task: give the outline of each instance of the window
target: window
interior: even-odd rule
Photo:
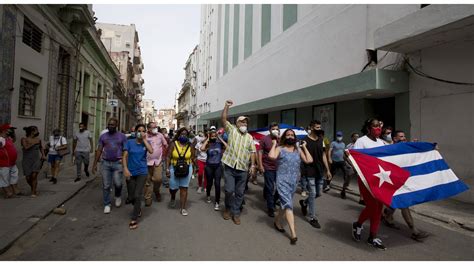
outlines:
[[[282,110],[281,113],[281,123],[286,124],[293,126],[296,124],[296,109],[290,109],[286,110]]]
[[[321,122],[322,129],[325,131],[325,137],[326,137],[331,140],[334,139],[335,117],[335,105],[333,104],[329,104],[325,105],[313,106],[313,119],[318,120]]]
[[[253,5],[251,4],[247,4],[249,5],[245,5],[245,20],[244,41],[244,58],[245,58],[249,57],[252,53],[252,43],[253,15]]]
[[[224,33],[224,40],[223,59],[223,74],[225,75],[228,71],[228,60],[229,32],[229,4],[226,4],[225,7],[225,14]]]
[[[269,4],[263,4],[262,6],[261,27],[261,45],[262,47],[271,40],[271,5]]]
[[[297,5],[295,4],[286,4],[284,5],[283,6],[283,31],[284,31],[297,22]]]
[[[26,116],[35,116],[35,107],[36,95],[39,84],[23,78],[21,78],[20,83],[19,107],[19,115]]]
[[[238,64],[239,46],[239,33],[240,13],[240,5],[236,4],[238,5],[234,5],[234,14],[233,33],[233,58],[232,67],[234,67]]]
[[[22,36],[23,43],[24,43],[32,48],[38,52],[41,52],[43,33],[39,28],[35,25],[26,17],[24,17],[23,34],[23,38]]]
[[[125,45],[126,47],[127,48],[131,48],[131,44],[128,42],[127,41]]]

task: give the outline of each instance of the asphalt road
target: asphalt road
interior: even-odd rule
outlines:
[[[402,229],[396,230],[381,226],[379,236],[388,249],[384,251],[376,250],[366,244],[369,225],[367,221],[363,235],[363,241],[356,243],[351,238],[351,226],[362,208],[352,196],[345,200],[339,199],[337,191],[333,190],[317,199],[317,211],[322,228],[317,230],[304,220],[298,202],[300,195],[295,196],[295,218],[298,241],[296,245],[290,245],[289,236],[277,232],[273,227],[273,220],[266,215],[264,202],[262,196],[262,179],[257,186],[249,183],[250,189],[246,196],[247,203],[241,217],[242,224],[238,226],[230,220],[223,220],[221,211],[214,211],[213,204],[205,203],[205,194],[197,194],[195,187],[198,181],[192,180],[189,196],[188,217],[181,216],[178,209],[168,209],[169,193],[163,193],[163,200],[143,209],[143,216],[140,221],[138,230],[129,230],[128,225],[132,205],[124,205],[119,208],[113,207],[111,213],[107,215],[103,214],[101,183],[99,178],[65,204],[68,213],[62,216],[51,214],[20,239],[7,252],[0,256],[0,260],[212,260],[434,260],[474,260],[474,238],[472,233],[450,227],[414,214],[416,225],[432,235],[422,244],[410,239],[410,233],[398,211],[395,216],[398,224]]]

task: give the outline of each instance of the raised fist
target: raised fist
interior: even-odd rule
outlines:
[[[232,106],[233,105],[233,101],[231,100],[226,100],[225,104],[228,106]]]

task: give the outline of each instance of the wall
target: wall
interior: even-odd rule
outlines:
[[[455,85],[428,79],[411,73],[410,78],[410,110],[411,132],[412,138],[417,138],[423,141],[438,142],[441,153],[456,175],[472,188],[474,184],[474,170],[472,166],[474,159],[474,112],[474,93],[471,86]],[[474,83],[474,41],[458,41],[412,53],[408,56],[413,65],[429,75],[443,79],[464,82]],[[471,203],[474,203],[474,193],[472,189],[454,198]]]

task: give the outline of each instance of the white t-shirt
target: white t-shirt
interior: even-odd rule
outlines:
[[[56,150],[54,150],[61,146],[67,144],[67,139],[61,136],[57,138],[53,137],[55,136],[50,136],[49,145],[50,146],[49,150],[49,154],[53,155],[57,155],[58,154]]]
[[[358,139],[357,140],[353,147],[353,149],[365,149],[383,146],[386,144],[380,139],[378,138],[374,141],[365,135],[365,136],[362,137]]]
[[[200,150],[200,148],[203,146],[203,142],[198,141],[195,147],[197,150],[197,159],[203,162],[206,162],[207,160],[207,153]]]

